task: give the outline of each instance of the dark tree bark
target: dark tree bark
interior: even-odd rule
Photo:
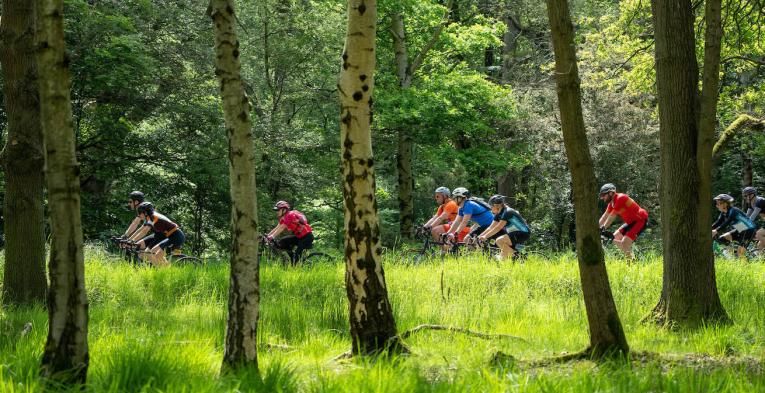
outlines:
[[[227,134],[229,143],[229,156],[230,188],[232,203],[231,217],[232,243],[227,329],[223,365],[224,370],[249,366],[257,369],[257,327],[259,315],[259,270],[257,232],[258,228],[256,198],[254,144],[250,114],[250,105],[243,86],[239,56],[239,42],[235,29],[236,21],[233,0],[211,0],[209,11],[215,31],[216,73],[219,79]]]
[[[388,295],[381,259],[380,235],[375,194],[375,179],[370,129],[372,117],[372,98],[374,86],[376,21],[376,0],[347,0],[347,31],[338,86],[340,98],[341,153],[345,220],[345,255],[346,269],[345,280],[349,307],[350,333],[352,341],[352,354],[374,354],[389,348],[397,350],[401,348]]]
[[[21,304],[44,303],[47,292],[47,280],[45,276],[45,247],[43,193],[44,183],[44,157],[41,125],[34,37],[34,3],[26,0],[4,0],[2,18],[0,22],[0,39],[2,43],[0,58],[2,65],[5,107],[7,115],[7,141],[1,156],[5,179],[5,193],[3,210],[5,242],[5,258],[2,299],[5,304]]]
[[[720,21],[720,0],[707,0],[706,5],[706,27],[704,89],[700,97],[698,91],[698,67],[695,53],[694,18],[691,0],[653,0],[652,5],[655,34],[657,83],[660,125],[661,171],[660,192],[664,264],[663,285],[660,299],[651,316],[661,324],[676,324],[694,326],[706,321],[727,320],[727,315],[722,305],[717,291],[710,231],[712,220],[711,197],[712,149],[714,138],[717,98],[721,32]]]
[[[65,48],[63,14],[63,0],[36,0],[37,63],[39,72],[41,119],[46,155],[45,163],[52,236],[49,265],[50,287],[48,298],[48,335],[42,359],[41,371],[44,377],[65,384],[85,384],[89,359],[87,335],[88,331],[88,305],[85,287],[84,274],[83,240],[81,223],[79,166],[76,159],[70,95],[71,80],[68,67],[69,60]]]
[[[567,0],[546,0],[555,56],[557,90],[565,148],[572,177],[575,212],[577,253],[581,280],[590,333],[590,347],[583,353],[592,356],[600,356],[614,354],[627,354],[629,349],[616,308],[611,291],[600,241],[598,226],[597,188],[581,107],[581,94],[573,32]]]

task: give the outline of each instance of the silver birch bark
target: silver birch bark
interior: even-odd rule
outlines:
[[[79,166],[76,160],[70,96],[71,81],[65,49],[63,17],[63,0],[36,0],[37,41],[38,45],[37,60],[39,75],[41,119],[46,157],[45,163],[52,236],[49,264],[50,286],[48,301],[49,331],[43,355],[41,371],[44,377],[64,383],[85,383],[89,361],[87,334],[88,330],[88,303],[85,289],[83,247],[79,187]]]
[[[257,329],[259,314],[259,270],[257,233],[258,227],[256,201],[254,150],[249,100],[245,93],[240,71],[239,44],[235,27],[236,21],[233,0],[211,0],[209,13],[214,25],[216,61],[215,72],[219,79],[227,135],[229,143],[229,156],[230,190],[232,202],[231,219],[232,241],[228,315],[223,370],[248,366],[257,368]]]

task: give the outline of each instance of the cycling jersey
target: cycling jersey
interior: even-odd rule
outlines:
[[[437,209],[436,216],[441,216],[445,210],[448,215],[447,219],[448,223],[452,223],[456,218],[458,214],[459,208],[456,202],[452,200],[450,200],[444,204],[440,205]]]
[[[610,203],[608,204],[606,212],[610,215],[619,215],[624,222],[629,224],[634,222],[648,219],[648,212],[642,208],[631,198],[627,194],[621,193],[616,193]]]
[[[167,237],[174,233],[178,229],[178,225],[172,221],[167,217],[159,213],[155,212],[149,217],[148,216],[144,225],[149,227],[156,233],[160,233]]]
[[[528,225],[519,212],[505,205],[500,212],[494,216],[493,221],[497,222],[504,221],[506,222],[505,226],[505,230],[509,233],[516,232],[524,232],[529,233],[530,229]]]
[[[291,210],[284,215],[280,218],[279,223],[286,226],[286,228],[290,231],[299,239],[304,238],[307,234],[312,233],[312,227],[308,223],[307,219],[302,213],[296,210]]]
[[[755,229],[756,227],[752,221],[748,218],[744,212],[737,208],[732,206],[728,208],[727,212],[721,212],[717,220],[713,223],[712,228],[714,230],[727,228],[725,227],[730,226],[737,232],[742,232]]]
[[[493,222],[493,217],[490,210],[482,206],[476,202],[470,200],[466,200],[461,208],[459,209],[458,214],[460,217],[464,217],[465,215],[470,214],[471,216],[470,220],[482,227],[487,227]]]
[[[756,196],[751,202],[747,210],[746,214],[749,219],[753,222],[757,220],[758,216],[765,213],[765,198],[759,197],[761,196]]]

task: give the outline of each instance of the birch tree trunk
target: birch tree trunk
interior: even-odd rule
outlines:
[[[381,261],[381,249],[375,190],[375,180],[370,128],[372,117],[372,97],[374,85],[376,21],[376,0],[348,0],[347,34],[342,59],[342,66],[338,84],[341,108],[340,120],[341,136],[341,155],[343,182],[346,274],[345,279],[349,308],[350,329],[353,354],[372,354],[387,349],[397,349],[401,348],[391,307]]]
[[[63,18],[63,0],[36,0],[37,44],[37,60],[39,75],[41,119],[46,155],[46,173],[52,235],[49,265],[50,285],[48,300],[49,331],[42,359],[41,371],[44,377],[64,383],[85,383],[89,361],[87,336],[88,330],[88,306],[84,278],[84,268],[79,187],[79,166],[76,160],[70,96],[70,86],[71,82],[65,48]]]
[[[4,219],[5,247],[5,257],[2,300],[7,304],[21,304],[44,303],[47,291],[47,280],[45,276],[45,246],[43,197],[44,181],[44,155],[40,113],[34,35],[34,3],[26,0],[3,0],[3,16],[0,22],[0,38],[2,45],[0,52],[4,82],[5,107],[8,119],[7,141],[1,156],[5,177]]]
[[[592,357],[616,353],[627,354],[629,349],[612,295],[600,242],[598,226],[597,187],[582,113],[580,83],[577,64],[573,30],[567,0],[547,0],[547,6],[555,55],[557,90],[565,148],[572,177],[575,212],[577,253],[581,281],[590,334],[590,347],[582,353]]]
[[[695,54],[694,17],[690,0],[652,0],[652,6],[656,45],[655,55],[660,126],[661,170],[660,192],[664,263],[662,294],[652,316],[661,324],[677,324],[695,326],[705,321],[729,319],[718,296],[710,235],[711,221],[711,183],[712,161],[719,75],[721,29],[720,22],[720,0],[706,1],[706,27],[704,90],[700,99],[698,91],[698,67]],[[696,108],[700,104],[700,113]]]
[[[223,370],[246,366],[257,367],[257,329],[259,314],[259,270],[257,233],[258,229],[253,138],[249,100],[245,93],[240,73],[239,44],[235,28],[236,24],[233,0],[211,0],[209,12],[212,19],[215,33],[216,73],[219,79],[227,135],[229,143],[229,156],[230,190],[232,202],[231,220],[232,240],[228,315]]]

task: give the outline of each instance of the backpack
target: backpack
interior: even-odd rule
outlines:
[[[491,212],[491,206],[482,198],[475,197],[471,197],[467,199],[469,200],[467,201],[472,201],[476,203],[487,210],[483,211],[485,212],[479,213],[479,215],[483,214],[487,211]]]

